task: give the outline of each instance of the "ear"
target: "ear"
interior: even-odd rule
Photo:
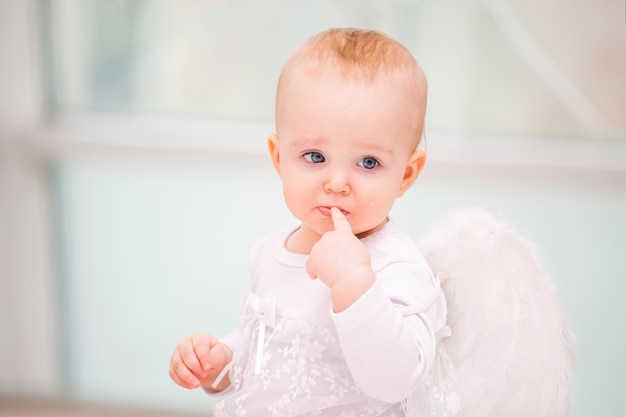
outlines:
[[[277,133],[273,133],[268,136],[267,142],[268,148],[273,165],[277,173],[280,175],[280,162],[279,139]]]
[[[426,161],[426,155],[425,151],[421,150],[415,150],[410,156],[408,160],[403,179],[399,190],[398,197],[402,196],[413,184],[416,180],[423,168]]]

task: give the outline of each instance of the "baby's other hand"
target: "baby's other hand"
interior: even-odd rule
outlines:
[[[193,389],[203,386],[214,389],[218,391],[228,385],[228,377],[216,388],[210,386],[221,371],[230,361],[232,357],[232,353],[229,348],[218,341],[214,336],[204,333],[195,333],[182,341],[178,345],[171,356],[169,374],[173,381],[177,384],[188,389]]]

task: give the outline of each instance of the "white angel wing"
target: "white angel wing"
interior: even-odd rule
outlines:
[[[456,373],[454,390],[460,399],[460,417],[500,416],[565,417],[569,412],[571,380],[575,359],[573,348],[575,338],[568,329],[555,287],[543,267],[532,243],[514,231],[510,225],[481,209],[467,208],[452,213],[436,231],[424,239],[421,245],[428,262],[435,273],[439,273],[448,304],[448,324],[452,335],[442,340],[443,349],[454,365]],[[445,375],[438,378],[446,381]]]

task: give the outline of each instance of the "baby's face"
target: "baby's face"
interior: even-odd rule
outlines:
[[[414,139],[417,129],[407,113],[407,98],[399,85],[355,83],[315,76],[309,76],[290,83],[283,91],[277,111],[280,115],[274,155],[274,162],[282,180],[284,196],[288,208],[302,223],[302,229],[314,237],[332,229],[330,207],[339,207],[350,223],[354,233],[362,238],[383,226],[395,200],[411,185],[406,179],[409,161],[415,157]]]

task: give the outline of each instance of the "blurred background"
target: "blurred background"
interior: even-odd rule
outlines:
[[[265,150],[265,139],[272,130],[274,89],[283,61],[302,40],[331,26],[360,26],[382,30],[404,43],[421,63],[429,79],[429,103],[426,127],[428,163],[416,186],[395,205],[392,217],[417,240],[451,209],[476,204],[510,219],[520,231],[534,241],[557,287],[571,328],[579,340],[571,416],[621,415],[623,378],[626,373],[624,326],[626,279],[626,21],[623,0],[534,1],[340,0],[0,0],[0,415],[209,415],[212,401],[201,392],[187,392],[168,379],[169,357],[177,342],[195,330],[223,334],[236,324],[239,296],[247,284],[248,248],[267,232],[296,223],[283,205],[280,185]]]

